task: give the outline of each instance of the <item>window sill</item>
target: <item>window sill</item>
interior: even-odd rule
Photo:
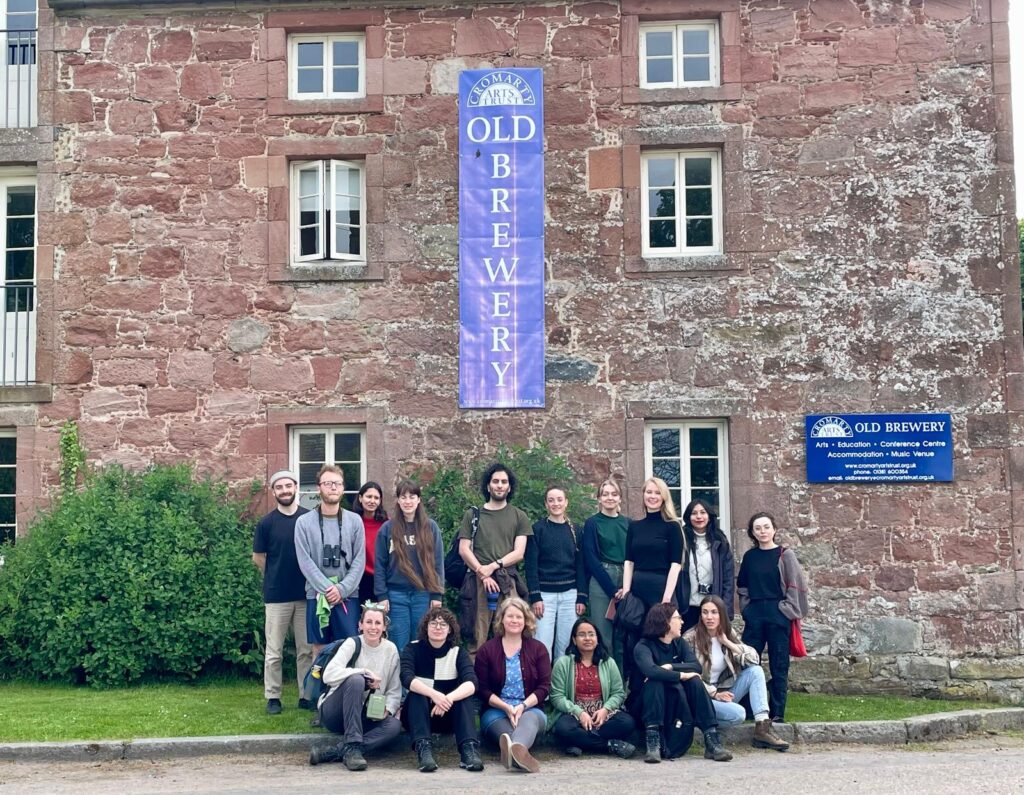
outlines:
[[[322,99],[302,100],[283,98],[269,98],[267,104],[267,111],[270,116],[330,115],[340,115],[362,113],[379,113],[384,111],[384,101],[382,95],[372,95],[355,99]]]
[[[647,105],[670,104],[723,101],[736,101],[741,99],[741,85],[737,83],[729,83],[724,85],[689,88],[664,88],[654,89],[640,88],[636,86],[625,86],[622,90],[622,98],[623,104],[643,104]]]
[[[709,254],[705,255],[665,257],[641,257],[635,256],[627,257],[625,261],[625,270],[627,275],[696,275],[719,272],[731,272],[743,270],[743,265],[739,260],[724,254]]]
[[[329,282],[352,281],[378,281],[384,279],[383,266],[379,263],[356,262],[343,260],[326,260],[311,264],[285,264],[271,268],[268,278],[268,282]]]
[[[53,388],[51,384],[34,384],[32,385],[10,386],[0,386],[0,404],[27,403],[48,403],[53,401]]]

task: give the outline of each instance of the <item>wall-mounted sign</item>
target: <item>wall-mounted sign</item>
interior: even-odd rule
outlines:
[[[463,408],[544,408],[545,392],[544,211],[543,70],[512,68],[462,71],[460,78],[459,113],[459,280],[460,302],[459,405]]]
[[[953,480],[953,449],[950,414],[834,414],[830,415],[807,415],[806,422],[807,481],[815,483],[840,482],[932,482]]]

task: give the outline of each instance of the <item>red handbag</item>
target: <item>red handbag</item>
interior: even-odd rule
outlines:
[[[807,650],[801,632],[801,622],[799,619],[791,620],[791,626],[789,644],[789,652],[791,657],[807,657]]]

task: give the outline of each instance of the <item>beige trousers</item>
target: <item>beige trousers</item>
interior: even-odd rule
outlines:
[[[265,604],[265,660],[264,669],[265,699],[280,699],[282,690],[282,670],[283,650],[286,637],[290,627],[295,640],[297,675],[298,684],[301,698],[303,680],[313,661],[311,646],[307,641],[306,626],[306,601],[302,600],[290,602]]]

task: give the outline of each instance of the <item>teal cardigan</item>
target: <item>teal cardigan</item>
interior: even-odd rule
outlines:
[[[548,700],[548,729],[553,728],[555,722],[563,713],[577,716],[583,711],[575,702],[575,657],[565,654],[554,663],[551,676],[551,688]],[[605,658],[597,665],[604,707],[610,711],[621,708],[625,699],[625,689],[619,669],[613,659]]]

